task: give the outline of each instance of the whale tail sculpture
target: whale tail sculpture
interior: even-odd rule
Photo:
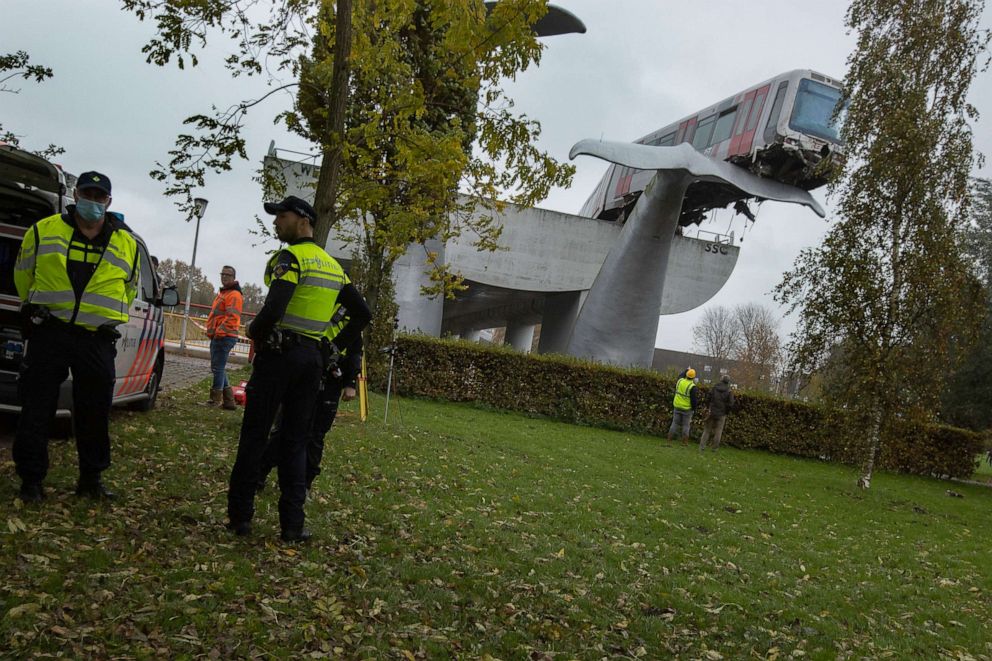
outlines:
[[[669,147],[588,140],[573,145],[569,156],[591,155],[613,163],[642,170],[655,170],[656,174],[636,202],[599,272],[576,319],[568,345],[568,354],[616,365],[650,367],[659,323],[659,309],[669,257],[686,191],[692,183],[712,182],[737,188],[746,197],[805,205],[821,217],[825,217],[825,209],[806,191],[774,180],[762,178],[738,166],[709,158],[685,143]]]

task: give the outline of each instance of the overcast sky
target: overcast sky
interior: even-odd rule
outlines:
[[[842,26],[846,4],[838,0],[711,0],[691,3],[656,0],[557,0],[585,22],[588,33],[550,38],[540,66],[524,72],[509,87],[519,110],[543,123],[540,146],[559,159],[567,159],[569,147],[582,138],[632,140],[781,72],[808,67],[832,77],[843,78],[853,39]],[[96,168],[111,177],[114,188],[113,208],[122,212],[160,258],[191,259],[194,231],[147,173],[166,159],[185,117],[263,95],[264,80],[232,79],[219,62],[228,51],[228,41],[216,38],[200,56],[201,66],[184,70],[146,64],[140,50],[154,31],[110,0],[0,0],[0,53],[27,50],[35,63],[52,67],[56,77],[42,84],[16,82],[20,94],[0,94],[0,124],[18,134],[29,149],[56,143],[67,149],[60,161],[70,173]],[[272,140],[280,147],[308,152],[310,147],[271,122],[291,99],[278,95],[258,107],[247,123],[246,136],[250,162],[236,162],[233,171],[209,177],[201,196],[211,201],[201,226],[197,263],[216,285],[222,264],[236,265],[240,280],[260,283],[267,249],[248,233],[261,206],[260,189],[251,179]],[[767,202],[759,211],[757,223],[747,230],[736,270],[723,290],[701,309],[661,318],[657,346],[679,350],[692,350],[690,329],[705,307],[754,301],[773,306],[769,293],[802,248],[818,244],[827,228],[834,206],[817,190],[829,213],[825,222],[805,208]],[[580,156],[572,187],[554,191],[541,206],[575,214],[607,168],[604,162]],[[971,100],[985,116],[975,130],[976,147],[985,154],[991,153],[992,74],[981,73],[975,83]],[[723,210],[703,229],[741,234],[742,220]],[[780,329],[787,333],[794,325],[786,318]],[[992,177],[988,166],[979,174]]]

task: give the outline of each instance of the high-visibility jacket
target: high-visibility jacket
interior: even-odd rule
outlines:
[[[207,336],[213,338],[237,337],[239,333],[240,319],[243,306],[243,297],[239,287],[235,284],[228,288],[222,288],[215,298],[207,322]]]
[[[283,317],[276,323],[277,327],[295,332],[318,340],[326,333],[340,290],[348,280],[340,264],[313,242],[306,241],[288,246],[284,249],[293,254],[298,263],[298,272],[292,270],[282,275],[280,279],[297,284]],[[265,285],[271,285],[273,268],[279,257],[278,252],[270,261],[265,274]]]
[[[681,410],[692,410],[692,404],[690,390],[696,386],[692,379],[684,378],[680,378],[676,386],[676,390],[673,404],[674,408]]]
[[[73,241],[74,227],[64,221],[61,215],[53,215],[39,221],[25,233],[14,269],[15,286],[22,301],[47,307],[55,318],[91,330],[104,326],[115,326],[126,322],[129,318],[128,309],[136,294],[139,255],[136,240],[128,231],[113,225],[108,242],[102,253],[87,253],[85,246]],[[97,266],[80,297],[76,297],[66,266],[69,261],[86,261]]]

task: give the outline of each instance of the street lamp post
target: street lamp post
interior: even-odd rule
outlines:
[[[190,311],[193,273],[195,268],[195,264],[200,221],[204,214],[209,201],[203,198],[195,198],[194,201],[195,208],[194,213],[196,220],[196,225],[192,260],[189,268],[185,306],[181,333],[180,350],[185,351],[186,347],[187,327]]]

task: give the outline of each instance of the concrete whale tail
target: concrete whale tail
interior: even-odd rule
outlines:
[[[825,210],[809,192],[775,180],[762,178],[740,167],[724,161],[716,160],[700,153],[687,143],[667,147],[586,139],[575,144],[570,151],[569,158],[573,159],[580,155],[590,155],[615,164],[642,170],[685,171],[698,179],[727,184],[737,188],[747,195],[758,198],[805,205],[823,219],[826,215]]]

